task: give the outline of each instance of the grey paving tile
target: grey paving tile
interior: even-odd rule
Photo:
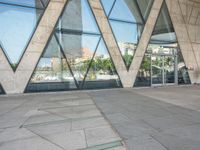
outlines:
[[[105,116],[114,124],[126,122],[130,121],[130,119],[126,116],[121,113],[116,113],[112,114],[109,114]]]
[[[72,130],[78,130],[90,128],[102,126],[109,125],[107,121],[102,117],[96,117],[94,118],[82,119],[76,120],[72,120]]]
[[[112,142],[116,141],[121,140],[120,138],[113,130],[110,126],[102,126],[104,127],[100,127],[85,129],[86,138],[88,146],[100,145],[101,144]]]
[[[147,136],[142,136],[140,137],[133,137],[129,139],[126,141],[128,146],[128,149],[131,150],[169,150],[167,149],[161,144],[157,141],[151,137]]]

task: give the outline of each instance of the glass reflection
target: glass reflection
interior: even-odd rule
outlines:
[[[121,87],[121,82],[120,84],[119,78],[116,71],[109,54],[102,39],[101,40],[98,47],[96,51],[90,67],[89,71],[85,80],[84,88],[95,88],[99,87],[103,88],[107,87]]]
[[[48,0],[0,0],[0,3],[4,3],[18,5],[30,7],[43,8],[43,4],[46,6],[48,2]]]
[[[147,20],[148,16],[150,12],[150,11],[149,7],[150,9],[152,4],[153,4],[154,0],[137,0],[138,6],[140,10],[144,20]]]
[[[146,54],[140,68],[135,84],[135,86],[147,86],[154,85],[175,84],[186,84],[190,83],[189,76],[184,62],[182,57],[181,52],[178,47],[177,41],[172,22],[171,21],[167,8],[166,4],[164,3],[162,7],[155,27],[147,49]],[[148,70],[150,70],[150,74],[145,73]],[[149,81],[147,82],[151,84],[144,84],[145,81]],[[147,66],[147,69],[145,69],[145,66]]]
[[[6,55],[13,69],[15,70],[17,66],[30,39],[37,25],[37,23],[43,12],[43,10],[39,10],[34,8],[30,8],[26,7],[16,6],[8,4],[0,4],[0,44]],[[14,1],[17,2],[19,1]]]
[[[88,68],[93,56],[96,49],[98,45],[99,39],[100,41],[100,36],[87,35],[87,34],[80,35],[64,34],[60,34],[62,35],[57,35],[61,37],[60,40],[61,45],[62,43],[63,50],[67,58],[74,75],[77,81],[83,81],[84,78],[86,74],[87,68]]]
[[[3,89],[1,85],[0,86],[0,95],[3,94],[5,94]]]
[[[61,17],[60,18],[55,30],[54,35],[45,52],[42,56],[34,73],[30,84],[27,91],[36,91],[43,90],[47,91],[52,90],[59,90],[91,88],[100,88],[117,87],[121,86],[118,76],[115,70],[108,52],[101,37],[99,30],[94,17],[92,13],[87,0],[72,0],[74,1],[69,1]]]
[[[128,70],[130,66],[134,56],[135,51],[141,35],[144,25],[145,22],[147,18],[143,18],[142,14],[141,9],[139,6],[139,3],[144,11],[149,12],[152,4],[152,1],[148,1],[142,2],[145,0],[141,2],[135,1],[137,0],[117,0],[111,1],[105,0],[101,0],[103,6],[106,13],[115,37],[124,60],[125,64]]]
[[[53,36],[46,50],[40,59],[36,68],[34,72],[26,90],[26,91],[30,92],[45,91],[61,90],[72,89],[76,89],[76,85],[73,77],[68,66],[67,61],[64,57],[56,40],[54,36]]]
[[[43,55],[42,56],[38,64],[33,76],[31,80],[32,83],[43,82],[74,82],[74,80],[72,76],[68,67],[66,59],[62,56],[64,55],[62,54],[58,44],[57,43],[55,37],[53,37],[47,49]]]

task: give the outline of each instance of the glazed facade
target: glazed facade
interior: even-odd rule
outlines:
[[[200,10],[200,2],[193,0],[91,0],[32,0],[28,1],[24,0],[0,0],[0,84],[0,93],[24,93],[50,91],[63,91],[88,89],[125,88],[176,85],[200,83],[200,55],[199,51],[200,43],[199,28],[200,20],[199,14]]]

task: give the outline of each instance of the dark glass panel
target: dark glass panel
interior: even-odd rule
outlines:
[[[0,4],[0,45],[1,45],[13,68],[15,70],[18,63],[34,31],[37,25],[37,23],[43,11],[30,8],[16,6]]]
[[[155,0],[137,0],[138,6],[142,15],[144,20],[146,21],[150,12],[152,5],[154,1]]]
[[[75,30],[83,32],[95,33],[99,34],[99,30],[96,24],[95,19],[88,4],[87,0],[71,0],[73,1],[68,1],[68,3],[64,12],[61,18],[61,20],[59,24],[58,23],[58,28],[61,29],[61,28],[69,30],[70,33],[70,30]]]
[[[56,40],[54,36],[53,36],[46,50],[43,54],[39,61],[39,62],[33,74],[29,84],[27,88],[27,91],[45,91],[58,90],[75,89],[76,87],[74,79],[72,75],[68,66],[67,61],[64,57]],[[52,87],[53,84],[56,87]]]
[[[0,4],[1,2],[4,3],[11,4],[24,6],[31,7],[39,8],[43,8],[43,6],[40,0],[0,0]]]
[[[177,43],[177,41],[173,26],[173,25],[170,18],[169,13],[167,8],[166,3],[164,3],[161,9],[161,11],[158,17],[157,22],[152,35],[151,41],[152,45],[153,43],[158,44],[156,43],[161,44],[168,44]]]
[[[188,69],[185,64],[183,57],[180,50],[179,52],[178,50],[178,66],[177,64],[178,72],[178,84],[191,84],[190,77],[189,76]]]
[[[135,85],[133,86],[138,87],[151,86],[151,56],[147,54],[146,53],[141,64],[140,68],[138,72],[138,74],[136,78]]]
[[[87,74],[84,85],[84,88],[90,89],[97,88],[106,88],[117,87],[121,87],[121,83],[118,76],[113,63],[106,47],[102,39],[101,40],[97,49],[95,53],[95,55],[93,59],[88,73]]]
[[[5,93],[0,83],[0,95],[2,94],[6,94]]]

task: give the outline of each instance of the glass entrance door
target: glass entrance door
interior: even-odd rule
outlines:
[[[162,85],[163,83],[163,74],[164,76],[163,71],[163,57],[161,56],[156,55],[152,55],[151,58],[151,79],[152,85]]]
[[[152,55],[151,58],[151,82],[152,86],[159,86],[173,84],[173,85],[177,83],[177,60],[175,55]]]

